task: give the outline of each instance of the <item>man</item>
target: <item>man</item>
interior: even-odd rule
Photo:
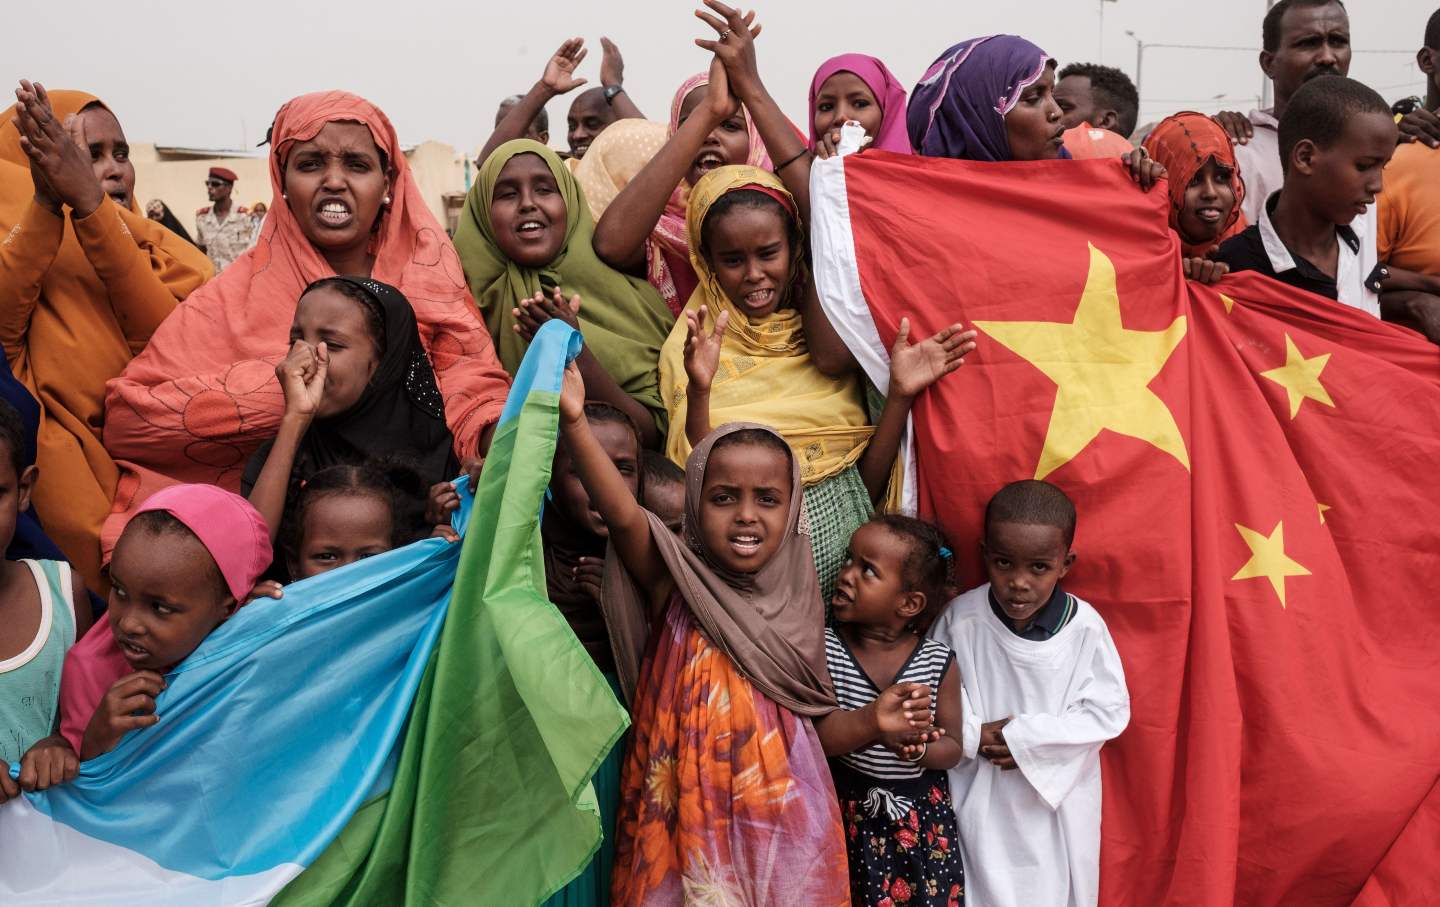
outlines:
[[[548,114],[543,106],[527,125],[522,137],[547,145],[549,140],[548,123]],[[516,94],[505,98],[498,106],[494,124],[498,127],[516,105],[521,103],[526,96]]]
[[[217,274],[253,245],[256,237],[255,225],[247,209],[233,203],[232,194],[237,175],[226,167],[211,167],[206,182],[207,192],[212,205],[196,210],[196,243],[210,258]]]
[[[1127,139],[1134,131],[1138,119],[1139,97],[1135,85],[1125,73],[1116,68],[1087,63],[1071,63],[1060,70],[1054,92],[1054,97],[1062,112],[1062,122],[1067,130],[1085,124],[1115,133]]]
[[[572,103],[567,115],[567,139],[571,156],[577,160],[583,157],[593,140],[604,128],[618,119],[644,117],[623,87],[623,60],[617,46],[607,38],[601,37],[603,53],[600,74],[601,87],[593,88],[580,93]]]
[[[1291,97],[1305,82],[1322,75],[1348,75],[1351,59],[1350,27],[1347,12],[1341,0],[1280,0],[1267,12],[1262,25],[1262,50],[1259,56],[1260,67],[1273,84],[1274,107],[1250,112],[1248,118],[1233,112],[1224,112],[1215,117],[1236,142],[1236,157],[1246,189],[1242,210],[1249,223],[1259,223],[1260,213],[1270,195],[1281,187],[1283,180],[1277,126]]]
[[[1386,171],[1384,189],[1379,199],[1377,249],[1381,261],[1389,267],[1390,274],[1383,284],[1380,301],[1382,317],[1417,328],[1435,343],[1440,343],[1440,150],[1427,142],[1419,141],[1400,146]],[[1440,9],[1430,16],[1416,62],[1426,78],[1426,96],[1420,110],[1433,115],[1440,110]]]

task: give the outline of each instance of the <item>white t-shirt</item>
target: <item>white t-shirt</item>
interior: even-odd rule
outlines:
[[[1101,808],[1100,745],[1122,732],[1130,718],[1129,698],[1120,658],[1103,620],[1089,604],[1076,599],[1076,615],[1048,641],[1019,638],[990,608],[988,583],[954,599],[929,633],[954,649],[962,683],[962,762],[948,773],[959,829],[968,907],[1061,907],[1095,904],[1098,899]],[[1019,769],[1003,772],[977,753],[981,723],[1011,717],[1002,732]]]

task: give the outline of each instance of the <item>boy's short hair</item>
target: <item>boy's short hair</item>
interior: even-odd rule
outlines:
[[[991,526],[1000,523],[1016,523],[1030,525],[1052,526],[1061,530],[1067,547],[1073,542],[1077,519],[1076,509],[1070,498],[1057,486],[1041,480],[1023,480],[1006,485],[992,497],[986,507],[984,528],[987,537]]]
[[[17,478],[25,467],[28,448],[27,442],[28,432],[21,416],[16,408],[6,400],[0,399],[0,441],[8,449],[5,454],[12,461]]]
[[[660,452],[644,448],[641,452],[641,463],[644,486],[648,488],[653,485],[674,484],[684,485],[686,477],[684,469]]]
[[[497,127],[507,113],[506,108],[513,106],[524,100],[524,95],[516,94],[504,98],[497,109],[496,123]],[[531,126],[536,133],[548,133],[549,120],[547,110],[543,106],[533,119]]]
[[[1338,5],[1343,11],[1347,8],[1342,0],[1279,0],[1267,12],[1262,22],[1262,49],[1269,53],[1275,53],[1279,48],[1281,37],[1281,23],[1286,13],[1291,9],[1319,7]]]
[[[1300,141],[1309,140],[1321,148],[1328,148],[1342,137],[1348,119],[1371,112],[1390,117],[1390,107],[1378,93],[1358,81],[1340,75],[1324,75],[1306,82],[1291,98],[1279,122],[1278,139],[1283,172],[1288,172],[1291,155]]]
[[[1424,46],[1433,49],[1440,49],[1440,9],[1437,9],[1428,19],[1424,34]]]
[[[1119,69],[1092,63],[1072,63],[1059,70],[1056,76],[1057,81],[1070,76],[1078,76],[1090,79],[1091,92],[1098,102],[1096,106],[1115,109],[1117,113],[1119,130],[1126,138],[1133,133],[1137,125],[1139,108],[1139,96],[1135,85],[1128,75]]]

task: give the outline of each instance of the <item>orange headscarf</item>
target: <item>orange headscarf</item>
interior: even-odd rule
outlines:
[[[104,439],[124,470],[104,539],[111,545],[127,513],[157,489],[173,482],[209,482],[236,490],[248,455],[276,432],[284,402],[273,368],[286,351],[296,303],[305,285],[335,272],[306,237],[288,205],[280,202],[269,211],[257,243],[190,299],[157,331],[149,347],[109,386]],[[300,96],[281,107],[272,125],[269,169],[274,197],[283,197],[283,166],[293,144],[315,137],[327,123],[341,121],[363,123],[389,161],[392,202],[382,210],[372,241],[374,279],[397,287],[410,301],[445,404],[446,416],[460,460],[476,454],[482,431],[497,420],[510,384],[472,300],[453,244],[426,205],[388,118],[370,102],[347,92],[329,91]]]
[[[1152,158],[1166,168],[1171,202],[1170,227],[1181,238],[1182,252],[1187,257],[1203,257],[1218,246],[1220,242],[1242,231],[1247,226],[1242,211],[1245,188],[1236,160],[1233,143],[1223,128],[1205,114],[1187,111],[1165,118],[1154,128],[1142,145]],[[1179,232],[1178,223],[1180,213],[1183,208],[1186,190],[1196,173],[1212,158],[1232,170],[1235,206],[1221,231],[1213,241],[1199,245],[1188,243]]]
[[[36,204],[28,157],[21,150],[14,106],[0,113],[0,236],[8,237],[0,251],[0,337],[14,373],[42,405],[36,450],[40,472],[33,503],[48,532],[94,590],[104,591],[98,539],[116,489],[118,469],[99,439],[106,382],[118,375],[177,304],[213,274],[211,263],[200,250],[137,211],[133,195],[126,209],[107,197],[87,218],[58,217]],[[49,91],[53,114],[61,120],[101,101],[84,91]]]

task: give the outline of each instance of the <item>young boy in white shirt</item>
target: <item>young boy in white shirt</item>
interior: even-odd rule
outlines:
[[[982,552],[989,582],[954,599],[929,633],[954,649],[963,687],[962,762],[948,773],[958,822],[969,907],[1094,905],[1098,900],[1101,805],[1100,746],[1121,733],[1129,721],[1129,699],[1120,658],[1103,620],[1089,604],[1063,591],[1059,583],[1074,563],[1075,507],[1056,486],[1034,480],[1013,483],[1000,490],[987,505]]]

